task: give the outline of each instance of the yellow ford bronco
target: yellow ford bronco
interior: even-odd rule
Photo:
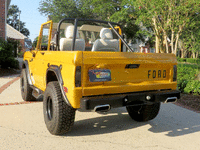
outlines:
[[[83,111],[94,111],[98,112],[107,111],[113,108],[121,107],[125,106],[131,118],[137,121],[147,121],[155,118],[159,111],[161,102],[165,103],[174,102],[180,98],[180,93],[177,89],[177,61],[175,55],[171,54],[149,53],[147,54],[143,53],[127,52],[132,50],[123,38],[122,27],[118,23],[96,20],[66,18],[57,23],[49,21],[41,25],[41,27],[36,49],[25,52],[24,56],[23,67],[20,81],[22,98],[26,101],[31,101],[43,96],[43,110],[45,123],[50,133],[56,135],[64,134],[70,130],[74,124],[75,114],[76,110]]]

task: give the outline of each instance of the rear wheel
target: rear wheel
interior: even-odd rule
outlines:
[[[137,106],[127,106],[126,108],[130,116],[133,120],[141,122],[146,121],[148,121],[153,119],[158,115],[160,108],[160,103],[153,103],[155,104],[147,105],[148,104]]]
[[[33,101],[37,99],[32,95],[32,93],[33,89],[31,88],[28,82],[26,71],[25,69],[22,69],[20,79],[20,84],[21,94],[24,101]]]
[[[62,96],[62,95],[59,84],[57,81],[53,81],[48,83],[45,93],[44,92],[43,106],[44,120],[47,128],[50,133],[54,135],[61,135],[66,133],[71,130],[72,127],[74,123],[75,115],[75,109],[68,105],[67,104],[64,100]]]

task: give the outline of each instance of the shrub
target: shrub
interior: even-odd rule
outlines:
[[[1,68],[9,68],[7,67],[14,68],[19,68],[19,63],[18,61],[14,59],[13,48],[12,44],[8,43],[8,42],[1,39],[0,40],[0,64]]]
[[[5,41],[1,39],[0,40],[0,60],[1,62],[4,61],[9,57],[13,57],[13,50],[12,47],[13,49],[12,45]]]
[[[177,76],[177,80],[178,78],[177,83],[178,87],[181,92],[184,92],[184,88],[186,87],[188,82],[195,79],[196,78],[195,74],[196,76],[197,72],[194,68],[190,67],[192,66],[182,65],[178,65]]]
[[[189,58],[188,59],[187,57],[186,62],[193,63],[197,64],[197,59]]]
[[[18,52],[21,52],[22,47],[20,42],[19,41],[19,40],[9,38],[8,37],[7,42],[13,46],[13,49],[12,49],[14,57],[17,57],[18,53],[17,55],[17,50],[18,48]]]
[[[197,76],[198,72],[197,65],[185,64],[179,64],[178,67],[177,73],[178,72],[177,76],[178,80],[177,81],[177,85],[180,91],[186,93],[200,94],[200,82],[198,79],[197,81]]]
[[[183,58],[177,57],[177,61],[180,62],[187,62],[191,63],[198,64],[200,65],[200,59],[188,58]]]
[[[19,69],[19,64],[18,60],[17,60],[12,57],[7,58],[1,65],[1,68],[10,68],[8,67],[12,68]]]
[[[182,58],[178,57],[177,60],[179,62],[186,62],[186,58]]]
[[[196,63],[200,65],[200,59],[198,59],[197,58]]]
[[[184,88],[184,92],[187,93],[191,93],[196,94],[194,95],[200,94],[200,81],[196,80],[193,80],[188,82],[186,87]]]

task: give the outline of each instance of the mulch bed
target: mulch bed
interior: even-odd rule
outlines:
[[[185,94],[181,94],[181,98],[178,100],[177,101],[175,104],[177,105],[185,108],[196,112],[199,113],[200,113],[200,97],[199,95]]]

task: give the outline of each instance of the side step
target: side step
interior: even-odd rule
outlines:
[[[39,89],[33,86],[30,87],[33,89],[32,94],[36,99],[40,98],[43,94],[43,93],[44,92]]]

